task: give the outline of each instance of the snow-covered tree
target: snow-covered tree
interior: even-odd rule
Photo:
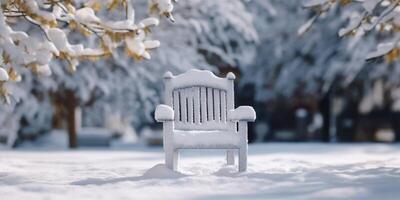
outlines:
[[[135,12],[129,0],[113,0],[101,1],[93,0],[82,2],[69,1],[25,0],[7,0],[1,1],[0,20],[1,38],[0,43],[1,57],[0,80],[0,95],[8,104],[10,100],[9,93],[3,85],[8,81],[20,81],[21,77],[19,74],[22,69],[26,68],[39,75],[51,75],[49,64],[54,56],[67,62],[70,71],[75,71],[80,59],[86,59],[90,60],[112,55],[116,48],[124,46],[128,54],[138,59],[150,57],[148,50],[157,47],[160,43],[155,40],[148,40],[148,34],[152,26],[158,25],[158,19],[151,17],[135,22]],[[104,4],[110,10],[123,6],[125,13],[124,19],[114,20],[101,19],[96,15],[95,10],[100,10]],[[155,0],[150,2],[150,9],[173,20],[171,13],[173,8],[171,0]],[[78,31],[87,36],[96,35],[96,42],[91,46],[85,46],[81,44],[71,44],[67,35],[72,31]],[[24,23],[32,24],[39,30],[30,32],[19,31],[17,27]]]
[[[347,44],[343,41],[336,37],[335,29],[340,27],[343,23],[343,20],[336,18],[335,13],[330,13],[327,17],[323,19],[325,23],[330,25],[314,26],[312,31],[300,36],[296,34],[300,26],[308,19],[310,12],[300,7],[301,3],[297,1],[285,1],[273,0],[269,1],[255,0],[246,4],[256,17],[254,21],[255,26],[260,38],[260,42],[257,46],[257,54],[252,64],[242,72],[244,72],[243,80],[242,84],[251,83],[255,84],[256,98],[259,101],[264,101],[279,95],[291,96],[296,90],[300,89],[309,94],[314,94],[319,93],[322,86],[326,90],[335,79],[338,76],[351,69],[355,70],[365,62],[357,56],[352,57],[348,55]]]
[[[366,57],[367,60],[384,56],[387,62],[391,62],[397,60],[400,56],[398,31],[400,26],[400,6],[398,1],[394,0],[365,0],[361,1],[355,0],[307,0],[303,3],[304,7],[309,8],[315,12],[314,16],[302,27],[302,31],[306,31],[312,24],[320,18],[323,18],[326,13],[333,9],[339,9],[336,7],[345,7],[345,11],[342,12],[344,16],[349,20],[346,26],[340,28],[338,34],[340,37],[349,35],[360,38],[371,32],[379,33],[380,37],[386,41],[382,43],[379,39],[377,42],[377,50],[369,53]]]
[[[17,103],[6,107],[2,105],[1,110],[0,125],[2,126],[1,135],[6,134],[15,136],[20,123],[28,123],[31,129],[33,125],[39,128],[48,127],[51,122],[51,109],[50,98],[43,91],[49,88],[58,89],[60,84],[50,85],[52,79],[40,80],[32,76],[32,72],[41,76],[47,76],[56,70],[56,75],[51,78],[58,79],[64,76],[73,76],[79,62],[95,61],[101,58],[113,57],[124,49],[126,54],[138,60],[150,58],[149,51],[159,46],[159,41],[151,39],[150,28],[159,24],[158,16],[164,16],[173,21],[172,11],[173,7],[171,0],[149,0],[148,5],[152,17],[143,16],[139,22],[135,16],[135,11],[130,0],[115,0],[99,1],[95,0],[65,1],[51,1],[15,0],[11,1],[1,1],[0,24],[0,51],[1,55],[0,74],[0,98],[7,103],[11,102],[11,92]],[[12,84],[8,82],[20,82],[22,78],[24,83]],[[47,119],[38,121],[38,117]],[[140,9],[148,10],[147,6]],[[89,80],[84,78],[81,83]],[[90,96],[91,92],[85,95]]]
[[[383,87],[386,105],[391,107],[391,109],[396,110],[396,105],[399,100],[398,95],[390,95],[399,87],[400,83],[398,79],[400,68],[399,62],[397,62],[400,55],[398,30],[400,26],[400,6],[398,1],[382,0],[366,0],[362,1],[348,0],[338,0],[330,1],[324,0],[318,1],[308,0],[303,3],[304,7],[309,8],[313,13],[312,18],[300,28],[302,33],[306,31],[320,20],[326,18],[327,14],[335,10],[339,19],[345,20],[345,24],[337,29],[338,36],[344,38],[350,38],[350,54],[353,55],[361,51],[365,54],[364,59],[367,61],[356,70],[358,73],[349,74],[351,79],[356,78],[364,84],[363,97],[360,106],[360,111],[364,112],[373,109],[374,105],[379,103],[367,103],[372,95],[376,84],[380,85],[383,80]],[[363,47],[361,49],[351,49],[355,46]],[[321,23],[317,26],[326,26],[326,24]],[[380,110],[383,106],[378,106]],[[364,109],[367,107],[371,109]]]
[[[389,93],[398,86],[399,67],[398,62],[386,62],[382,59],[366,60],[366,55],[373,55],[371,53],[382,40],[393,39],[393,34],[389,32],[373,31],[364,31],[364,34],[351,34],[347,37],[339,37],[338,32],[349,23],[347,19],[360,9],[357,3],[349,4],[344,8],[338,1],[329,1],[330,8],[316,18],[309,18],[315,15],[314,9],[303,9],[301,1],[249,1],[248,6],[257,17],[254,22],[261,41],[257,47],[257,54],[252,65],[244,72],[244,83],[255,84],[256,100],[262,102],[275,99],[282,95],[289,97],[300,95],[302,99],[309,98],[320,100],[324,97],[331,98],[335,95],[326,95],[331,93],[333,87],[339,90],[351,90],[351,94],[358,94],[356,101],[363,102],[373,93],[372,87],[376,81],[383,80],[384,89]],[[348,86],[355,83],[362,85],[360,90]],[[390,54],[385,56],[387,61],[392,61]],[[397,95],[388,95],[384,95],[391,98]],[[312,1],[316,2],[329,2],[327,1]],[[361,111],[365,107],[360,105]],[[394,99],[387,102],[396,101]],[[326,118],[325,122],[330,120]]]

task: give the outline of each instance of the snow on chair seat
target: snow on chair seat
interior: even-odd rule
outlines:
[[[256,117],[254,109],[249,106],[244,106],[234,109],[234,83],[235,75],[230,73],[224,78],[217,77],[211,71],[193,69],[183,74],[175,76],[169,71],[164,75],[165,83],[165,105],[160,105],[156,107],[155,118],[158,122],[163,122],[163,140],[166,166],[173,170],[177,169],[179,154],[179,149],[189,148],[194,149],[208,148],[227,149],[227,164],[234,164],[234,155],[237,151],[239,155],[239,171],[245,171],[247,167],[247,153],[248,149],[247,140],[247,122],[254,121]]]
[[[232,134],[231,132],[223,131],[185,131],[177,130],[173,132],[173,145],[177,148],[182,148],[180,149],[189,148],[202,148],[209,149],[228,148],[226,149],[233,148],[240,148],[240,139],[239,134]]]

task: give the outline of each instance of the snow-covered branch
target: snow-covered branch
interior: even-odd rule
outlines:
[[[338,32],[339,36],[355,36],[359,37],[365,35],[365,33],[373,31],[384,36],[392,41],[377,45],[377,51],[369,53],[366,59],[372,59],[382,57],[389,63],[395,61],[400,57],[399,41],[397,33],[400,29],[400,0],[321,0],[306,0],[303,4],[303,6],[312,10],[315,11],[315,16],[300,28],[299,33],[303,33],[306,30],[319,18],[329,11],[338,7],[345,7],[351,10],[351,15],[348,15],[348,24],[346,27],[342,27]]]
[[[156,48],[160,45],[159,41],[150,38],[150,28],[159,24],[158,17],[149,17],[136,22],[134,9],[130,0],[89,0],[71,1],[37,0],[7,0],[1,1],[0,18],[0,97],[8,103],[10,94],[5,87],[5,82],[12,81],[16,82],[21,80],[20,71],[26,68],[39,75],[51,75],[50,63],[54,57],[67,61],[70,71],[74,71],[81,60],[95,60],[99,58],[113,56],[118,48],[125,48],[128,55],[138,60],[144,59],[150,59],[150,50]],[[171,0],[149,0],[150,11],[159,16],[164,16],[174,21],[172,14],[173,5]],[[78,32],[87,37],[97,37],[97,45],[87,46],[83,44],[71,42],[69,36],[70,32]],[[97,12],[112,12],[117,9],[124,11],[123,18],[113,19],[106,19],[98,16]],[[34,31],[18,31],[19,24],[31,24],[39,30],[40,34]]]

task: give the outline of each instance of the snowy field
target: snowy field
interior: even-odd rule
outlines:
[[[163,167],[163,154],[161,148],[136,147],[127,149],[99,150],[93,149],[82,149],[74,151],[58,150],[50,152],[38,149],[22,149],[15,151],[0,151],[0,200],[43,199],[111,199],[115,200],[124,199],[194,199],[198,200],[209,199],[364,199],[398,199],[400,195],[400,146],[380,144],[317,144],[313,143],[291,144],[284,143],[280,144],[268,143],[249,146],[249,162],[248,173],[237,173],[236,168],[225,166],[223,152],[218,150],[204,150],[200,151],[186,150],[181,154],[180,173],[171,172]]]

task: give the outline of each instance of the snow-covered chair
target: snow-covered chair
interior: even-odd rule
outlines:
[[[164,77],[165,81],[165,104],[156,106],[155,119],[159,122],[163,122],[163,139],[166,167],[176,171],[179,157],[178,149],[227,149],[227,165],[233,165],[235,161],[234,155],[237,150],[239,157],[239,171],[245,171],[247,167],[247,153],[248,149],[247,138],[247,122],[251,121],[255,121],[256,115],[254,109],[249,106],[240,106],[234,110],[234,83],[235,75],[231,72],[224,78],[220,78],[216,76],[210,71],[193,69],[181,75],[175,76],[170,72],[165,73]]]

